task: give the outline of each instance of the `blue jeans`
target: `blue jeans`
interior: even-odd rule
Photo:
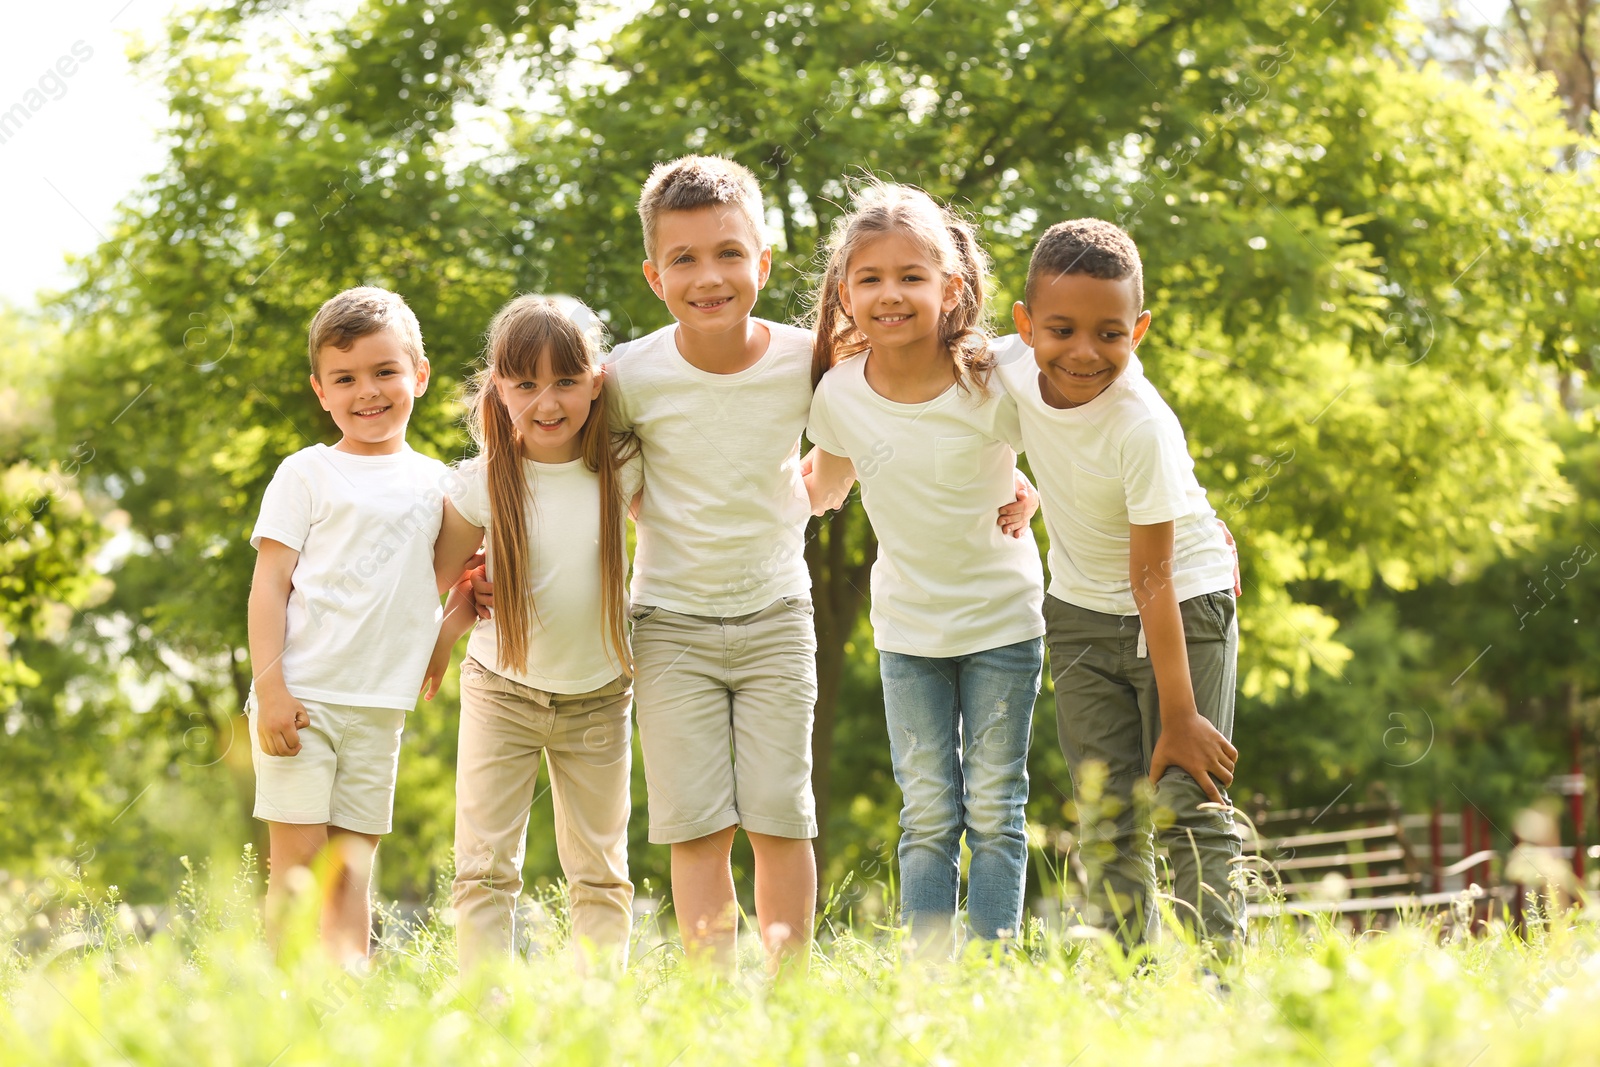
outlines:
[[[899,846],[902,918],[918,942],[935,945],[947,940],[958,903],[960,847],[963,832],[971,855],[967,918],[975,936],[991,939],[1020,935],[1027,857],[1024,810],[1028,792],[1027,761],[1034,704],[1041,682],[1043,640],[1039,638],[963,656],[934,658],[879,652],[894,776],[904,795]]]

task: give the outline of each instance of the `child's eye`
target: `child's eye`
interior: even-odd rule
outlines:
[[[1070,337],[1073,332],[1072,328],[1059,327],[1053,329],[1051,333],[1060,338]]]
[[[1108,331],[1102,335],[1105,340],[1112,341],[1123,335],[1119,332],[1113,331]]]
[[[919,282],[923,279],[921,275],[913,274],[909,274],[904,276],[903,280],[906,282]]]
[[[725,257],[730,257],[737,258],[742,257],[742,253],[738,250],[734,249],[727,249],[721,254]]]
[[[574,379],[564,378],[557,381],[557,386],[564,388],[569,388],[576,385],[577,383]]]
[[[683,264],[693,261],[691,256],[685,254],[678,257],[672,261],[674,265]]]
[[[346,375],[335,378],[335,384],[348,384],[353,381],[353,377]]]
[[[520,390],[530,390],[536,387],[536,383],[529,381],[522,381],[517,384],[517,388]]]

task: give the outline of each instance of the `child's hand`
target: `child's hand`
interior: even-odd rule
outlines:
[[[431,701],[438,692],[450,664],[453,645],[440,640],[432,653],[422,685],[421,691],[425,700]]]
[[[1213,724],[1196,712],[1162,719],[1162,732],[1152,754],[1149,779],[1155,784],[1169,768],[1178,767],[1188,772],[1212,801],[1220,804],[1224,799],[1213,778],[1226,786],[1232,784],[1238,751]]]
[[[285,690],[278,693],[257,691],[257,732],[261,749],[265,754],[288,757],[297,755],[302,747],[298,737],[299,730],[309,727],[309,716],[302,703]]]
[[[1234,594],[1236,598],[1242,595],[1242,582],[1238,551],[1236,542],[1230,530],[1224,521],[1218,517],[1217,522],[1224,535],[1225,541],[1232,552],[1233,564]]]
[[[487,579],[486,567],[481,566],[468,571],[464,578],[465,593],[471,602],[478,618],[486,620],[492,618],[493,598],[493,584]]]
[[[1035,488],[1019,470],[1015,471],[1016,497],[1014,501],[999,508],[997,521],[1003,533],[1019,539],[1028,527],[1032,517],[1039,508],[1039,494]]]

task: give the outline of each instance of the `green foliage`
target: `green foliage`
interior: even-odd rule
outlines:
[[[1548,84],[1511,74],[1472,84],[1405,57],[1419,49],[1414,29],[1391,0],[1351,0],[1314,10],[1261,2],[781,3],[688,0],[581,19],[571,2],[364,2],[335,24],[309,5],[249,2],[183,15],[141,62],[165,79],[170,108],[167,163],[127,203],[106,245],[81,264],[81,284],[52,308],[60,333],[31,341],[49,360],[4,359],[6,501],[25,500],[58,471],[74,475],[0,573],[24,593],[4,617],[34,673],[10,706],[18,758],[48,769],[1,799],[11,812],[83,797],[66,838],[28,819],[0,835],[0,863],[73,852],[73,840],[143,841],[153,860],[103,850],[92,871],[135,894],[172,879],[176,854],[255,835],[242,719],[249,528],[265,484],[282,456],[334,433],[305,383],[304,327],[320,301],[344,286],[372,281],[402,291],[421,319],[436,378],[412,422],[412,445],[446,459],[466,451],[454,394],[495,308],[516,291],[573,292],[592,303],[622,340],[665,323],[665,309],[642,283],[635,196],[652,163],[695,150],[732,154],[763,178],[777,266],[757,312],[777,319],[803,316],[817,245],[861,176],[917,182],[975,217],[994,258],[996,325],[1019,292],[1032,239],[1051,220],[1089,214],[1121,220],[1141,242],[1154,324],[1141,356],[1186,427],[1202,482],[1239,541],[1243,570],[1240,737],[1244,788],[1311,803],[1349,778],[1382,777],[1422,804],[1462,779],[1491,780],[1507,805],[1550,767],[1553,736],[1598,687],[1588,629],[1559,630],[1557,617],[1591,618],[1586,601],[1543,610],[1522,635],[1516,614],[1476,610],[1569,559],[1581,530],[1560,525],[1593,472],[1591,423],[1569,424],[1557,404],[1598,353],[1587,152]],[[832,881],[884,864],[896,807],[861,589],[874,543],[856,506],[810,532],[829,684],[818,749]],[[386,891],[419,897],[449,855],[455,702],[452,689],[412,716],[382,876]],[[1034,756],[1034,819],[1059,827],[1069,789],[1043,698]],[[1389,747],[1393,713],[1431,722],[1444,740],[1412,769]],[[555,873],[546,812],[534,811],[529,881]],[[644,843],[640,817],[634,880],[664,884],[666,852]],[[102,564],[113,590],[92,593],[100,517],[125,524]],[[1482,685],[1449,681],[1486,644]],[[162,784],[118,823],[116,799]],[[1542,718],[1505,725],[1535,700]]]

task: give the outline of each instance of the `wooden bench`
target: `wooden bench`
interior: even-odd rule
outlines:
[[[1425,863],[1407,828],[1416,820],[1405,815],[1382,787],[1373,787],[1367,800],[1310,808],[1270,811],[1258,802],[1246,825],[1243,863],[1251,871],[1247,907],[1250,917],[1325,913],[1352,915],[1449,906],[1459,899],[1464,872],[1487,873],[1493,850],[1470,852],[1459,842],[1453,851],[1461,858],[1446,866],[1441,863],[1448,850],[1440,844],[1440,820],[1432,818]]]

